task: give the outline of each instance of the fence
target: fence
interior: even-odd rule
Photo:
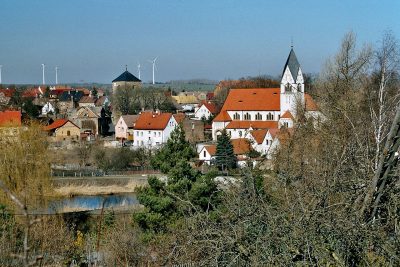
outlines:
[[[52,169],[51,174],[52,177],[93,177],[116,176],[128,176],[140,174],[160,174],[161,172],[157,169],[152,168],[144,166],[136,166],[138,167],[133,167],[127,170],[109,170],[105,171],[97,169],[95,170],[80,169],[74,170]]]

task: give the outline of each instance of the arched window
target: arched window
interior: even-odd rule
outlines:
[[[244,120],[251,120],[251,115],[248,113],[247,112],[244,116]]]
[[[288,82],[285,87],[285,92],[292,92],[292,87]]]
[[[266,117],[267,117],[267,120],[273,120],[273,115],[270,113],[268,113]]]
[[[298,83],[297,87],[297,91],[301,92],[302,91],[301,87],[302,89],[301,83]]]
[[[203,153],[205,154],[203,154],[205,158],[206,156],[206,152],[205,149]]]
[[[70,136],[71,135],[69,129],[67,132],[67,136]]]
[[[236,120],[240,120],[240,115],[237,113],[235,113],[233,117],[235,121]]]
[[[257,113],[255,117],[256,120],[262,120],[262,115],[259,113]]]

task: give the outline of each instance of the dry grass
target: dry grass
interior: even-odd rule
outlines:
[[[59,196],[83,195],[99,195],[106,194],[129,193],[133,193],[137,187],[148,185],[146,180],[131,180],[126,183],[107,185],[89,184],[91,183],[75,185],[77,184],[70,184],[64,185],[60,187],[55,188],[55,193]]]

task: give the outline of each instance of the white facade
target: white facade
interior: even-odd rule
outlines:
[[[271,111],[267,110],[263,111],[247,111],[249,110],[243,111],[230,111],[228,110],[227,112],[232,119],[235,120],[241,120],[262,121],[278,121],[281,113],[280,111]]]
[[[195,112],[194,115],[195,119],[200,120],[204,117],[207,121],[209,119],[212,114],[210,110],[203,104],[199,107],[195,108]]]
[[[173,116],[171,116],[165,128],[163,129],[146,129],[144,130],[134,129],[133,134],[134,134],[133,138],[134,138],[133,146],[136,147],[147,147],[154,148],[158,147],[163,144],[166,143],[169,138],[171,133],[175,128],[178,124]]]
[[[55,111],[55,110],[53,106],[50,102],[47,102],[43,107],[41,111],[42,116],[43,115],[47,115],[49,113],[53,113],[54,115]]]
[[[291,72],[288,64],[285,68],[281,81],[281,85],[280,87],[281,91],[280,102],[280,106],[281,114],[289,110],[292,114],[296,114],[296,103],[304,103],[304,80],[302,72],[300,67],[298,67],[298,74],[291,73]],[[294,78],[292,75],[296,75],[296,81]],[[289,57],[292,55],[290,53]]]
[[[128,125],[127,125],[122,116],[121,116],[115,125],[115,138],[118,139],[130,139],[129,136],[133,134],[133,128],[129,129]]]
[[[215,156],[212,156],[206,148],[206,146],[205,146],[200,150],[199,155],[199,160],[204,161],[204,163],[208,164],[209,166],[211,163],[211,161],[215,159]]]
[[[249,133],[246,136],[246,137],[250,142],[252,146],[253,149],[258,152],[262,154],[260,155],[269,155],[271,149],[270,149],[274,140],[273,136],[271,135],[269,131],[267,131],[261,143],[258,143],[252,135],[253,134]]]

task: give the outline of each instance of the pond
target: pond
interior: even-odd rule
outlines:
[[[104,204],[104,209],[112,209],[121,211],[126,210],[132,209],[138,206],[139,203],[137,199],[135,194],[132,193],[128,194],[124,194],[102,195],[91,196],[87,195],[81,195],[70,197],[65,197],[65,198],[49,200],[47,208],[47,213],[63,213],[83,211],[92,211],[101,210]]]

